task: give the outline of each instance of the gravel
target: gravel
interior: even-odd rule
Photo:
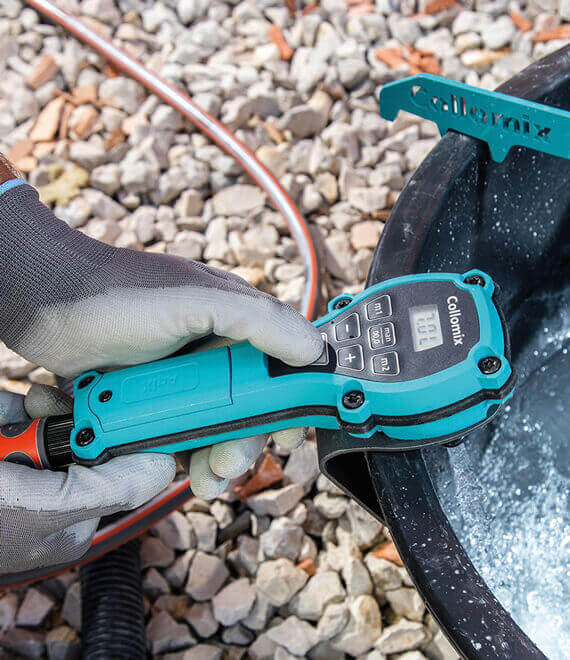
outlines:
[[[536,33],[570,20],[570,0],[520,0],[510,3],[476,0],[465,7],[455,4],[435,14],[426,12],[426,0],[365,1],[321,0],[317,7],[303,0],[295,18],[284,1],[160,0],[149,4],[141,0],[65,2],[107,32],[113,27],[118,43],[192,96],[197,103],[228,126],[273,172],[310,222],[323,259],[323,298],[361,291],[384,223],[406,182],[439,139],[433,124],[403,113],[391,124],[379,117],[376,98],[381,85],[413,72],[407,57],[417,56],[448,77],[491,90],[533,61],[562,46],[563,39],[533,40]],[[141,550],[149,643],[152,656],[185,660],[287,658],[383,660],[387,655],[408,660],[457,658],[401,566],[388,559],[389,532],[318,472],[315,438],[287,455],[270,446],[274,461],[283,467],[283,479],[241,501],[231,492],[210,503],[193,500],[145,533]],[[268,205],[266,196],[225,153],[132,79],[116,74],[93,52],[16,0],[5,0],[0,6],[0,151],[10,155],[64,221],[89,235],[116,246],[181,255],[239,274],[256,286],[298,307],[303,289],[303,266],[284,220]],[[0,597],[0,646],[4,654],[60,659],[78,657],[81,637],[81,593],[75,569],[28,588],[17,588]],[[53,382],[53,375],[0,347],[0,386],[22,392],[28,382]],[[385,49],[397,59],[387,64]],[[528,21],[528,29],[521,29],[520,17]]]

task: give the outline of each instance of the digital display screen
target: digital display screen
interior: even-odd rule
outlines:
[[[409,309],[409,314],[411,326],[414,350],[418,352],[427,350],[443,344],[443,338],[438,307],[435,305],[428,305],[416,306]]]

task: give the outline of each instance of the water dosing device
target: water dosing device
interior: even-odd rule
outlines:
[[[343,294],[330,302],[328,314],[314,322],[323,336],[323,352],[315,362],[305,367],[292,367],[267,355],[246,342],[108,372],[88,371],[75,381],[73,415],[43,418],[26,424],[2,426],[1,458],[34,466],[58,469],[72,462],[93,466],[119,455],[142,451],[175,453],[234,439],[299,426],[342,430],[343,451],[398,451],[454,441],[489,420],[512,394],[515,378],[509,359],[507,331],[496,303],[496,286],[488,274],[475,270],[462,274],[433,273],[404,276],[382,282],[353,297]]]

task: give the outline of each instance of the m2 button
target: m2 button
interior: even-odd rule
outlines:
[[[399,360],[397,352],[392,351],[390,352],[384,353],[374,356],[372,362],[373,371],[377,374],[387,376],[397,376],[400,372]]]
[[[371,326],[369,330],[369,341],[371,349],[375,350],[381,348],[394,346],[396,342],[394,324],[390,322],[387,323]]]
[[[365,306],[368,320],[376,320],[382,318],[387,317],[392,315],[392,308],[390,296],[385,294],[375,298]]]
[[[364,367],[363,354],[362,348],[359,344],[347,347],[341,348],[338,351],[338,366],[341,367],[354,370],[362,371]]]

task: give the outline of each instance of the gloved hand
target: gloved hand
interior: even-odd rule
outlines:
[[[101,517],[140,506],[164,489],[175,476],[176,467],[174,457],[158,454],[140,454],[116,458],[103,465],[91,468],[71,466],[67,472],[53,472],[0,462],[0,573],[11,573],[76,561],[88,550]],[[25,399],[20,395],[0,391],[0,425],[25,421],[31,417],[64,414],[71,411],[72,401],[55,388],[33,385]]]
[[[4,294],[0,300],[0,338],[12,349],[29,360],[63,376],[73,377],[88,369],[128,365],[150,361],[169,355],[190,341],[211,334],[236,340],[249,340],[254,346],[292,365],[308,364],[318,358],[322,350],[322,340],[318,330],[292,308],[257,290],[235,275],[170,255],[136,252],[112,247],[91,239],[60,221],[39,201],[37,193],[29,186],[9,182],[3,186],[14,186],[0,193],[0,289]],[[193,491],[200,497],[213,498],[224,489],[230,479],[244,472],[262,450],[267,438],[261,436],[220,444],[192,452],[189,469]],[[273,434],[277,443],[289,448],[296,446],[304,439],[302,430],[290,430]]]

